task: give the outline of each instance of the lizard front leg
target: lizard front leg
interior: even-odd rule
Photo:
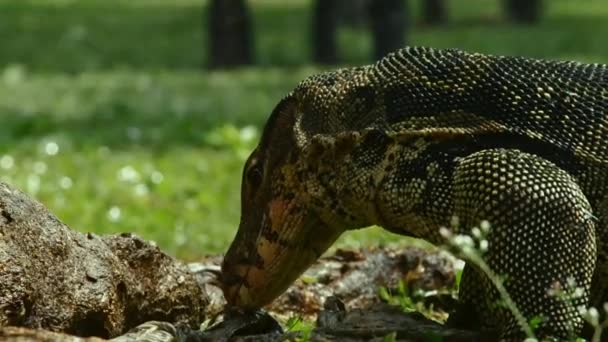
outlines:
[[[491,269],[505,279],[504,285],[516,305],[527,320],[540,316],[542,322],[536,331],[538,337],[571,338],[580,332],[584,323],[577,310],[578,306],[588,306],[591,282],[596,260],[595,228],[590,205],[574,179],[567,173],[545,159],[516,150],[492,149],[475,153],[460,160],[454,170],[453,178],[454,214],[458,217],[463,228],[479,225],[481,220],[488,220],[492,226],[488,237],[489,247],[484,259]],[[497,328],[502,340],[522,340],[523,333],[514,316],[500,304],[501,298],[487,276],[469,263],[465,268],[459,296],[461,301],[460,313],[456,313],[450,322],[460,324],[464,322],[463,317],[477,317],[483,326]],[[550,291],[562,288],[564,293],[577,294],[572,298],[566,299]],[[567,284],[574,284],[582,290],[576,291]],[[476,315],[467,316],[467,309]]]

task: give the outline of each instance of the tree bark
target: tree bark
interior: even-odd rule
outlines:
[[[338,0],[338,8],[339,16],[338,20],[340,25],[342,25],[353,28],[362,28],[367,27],[368,20],[369,14],[368,16],[369,3],[375,0]]]
[[[186,266],[160,251],[157,247],[130,234],[100,236],[73,231],[54,216],[41,204],[30,198],[25,194],[0,182],[0,315],[0,327],[13,326],[62,332],[82,336],[115,337],[144,322],[152,320],[160,320],[196,328],[205,317],[205,311],[209,303],[208,297]],[[12,332],[0,328],[0,341],[6,341]]]
[[[314,4],[312,30],[313,62],[321,64],[334,64],[338,63],[336,38],[338,22],[338,4],[336,0],[316,0]]]
[[[382,58],[388,53],[404,47],[406,40],[407,18],[406,14],[407,6],[405,0],[376,0],[371,3],[370,13],[373,39],[374,41],[374,56],[376,60]]]
[[[208,31],[209,35],[208,54],[208,64],[209,68],[232,68],[240,66],[253,64],[253,35],[251,18],[250,13],[245,0],[211,0],[209,7]]]
[[[541,16],[542,12],[542,7],[543,5],[541,0],[504,0],[504,6],[507,17],[510,21],[518,23],[531,24],[538,22]]]
[[[446,5],[444,0],[422,0],[422,9],[423,23],[431,25],[442,25],[447,22],[448,16]]]

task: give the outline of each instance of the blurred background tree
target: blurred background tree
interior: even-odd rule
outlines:
[[[353,27],[361,28],[369,21],[374,44],[373,51],[374,59],[378,59],[390,52],[404,46],[408,19],[405,0],[369,0],[365,1],[329,0],[315,0],[314,5],[312,27],[313,55],[313,61],[320,64],[336,64],[339,60],[338,54],[337,39],[339,24],[343,22]]]
[[[208,63],[211,68],[232,67],[253,64],[253,34],[250,13],[245,0],[211,0],[209,6],[208,12],[209,18],[208,22],[209,46],[206,50],[209,52]]]
[[[407,26],[406,3],[404,0],[375,0],[370,2],[370,14],[373,40],[374,42],[373,56],[376,60],[381,58],[391,52],[405,46],[405,38]]]
[[[39,199],[68,224],[77,229],[102,233],[133,231],[175,255],[187,259],[224,251],[238,226],[240,179],[243,162],[255,145],[265,121],[278,101],[305,77],[338,67],[368,64],[387,51],[408,44],[499,54],[608,63],[608,2],[604,0],[455,0],[174,0],[2,0],[0,10],[0,181],[9,182]],[[404,240],[374,229],[344,235],[339,246]]]
[[[338,60],[336,38],[339,20],[339,0],[314,0],[313,19],[311,24],[312,32],[313,56],[313,62],[321,64],[336,64]]]
[[[442,25],[447,23],[448,17],[447,9],[446,5],[445,0],[423,0],[421,4],[422,10],[422,19],[423,23],[430,25]]]
[[[541,0],[504,0],[504,6],[507,17],[512,21],[518,23],[524,23],[529,24],[538,22],[541,18],[543,5]]]

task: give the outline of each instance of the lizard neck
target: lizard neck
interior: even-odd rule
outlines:
[[[349,137],[339,136],[330,141],[323,141],[320,150],[308,155],[302,173],[306,175],[304,191],[308,193],[312,207],[326,224],[348,230],[377,225],[395,233],[424,239],[434,243],[440,242],[439,227],[449,223],[452,204],[445,198],[439,206],[431,204],[428,209],[424,208],[433,195],[429,191],[448,191],[449,184],[429,184],[430,180],[446,170],[425,155],[434,143],[423,137],[412,138],[401,141],[379,130],[368,130],[363,132],[351,133]],[[434,221],[434,217],[446,217],[440,222]],[[310,150],[319,149],[318,145]],[[429,212],[434,210],[442,213]]]

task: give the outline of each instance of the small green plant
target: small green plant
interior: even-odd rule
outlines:
[[[604,303],[603,308],[605,316],[604,320],[600,322],[599,317],[600,317],[599,312],[596,308],[592,307],[587,308],[583,306],[579,307],[579,312],[585,321],[591,325],[594,329],[594,333],[591,340],[593,342],[599,342],[603,339],[601,337],[604,329],[608,328],[608,303]]]
[[[465,268],[461,268],[456,271],[455,278],[455,285],[456,291],[459,291],[461,282],[464,269]]]
[[[258,129],[254,126],[247,126],[240,129],[230,124],[225,124],[211,131],[203,138],[204,142],[217,148],[228,148],[235,153],[242,159],[246,159],[259,136]]]
[[[397,340],[397,333],[395,332],[393,332],[388,334],[383,338],[383,342],[396,342]]]
[[[440,229],[440,233],[447,242],[447,249],[456,256],[474,265],[489,278],[501,297],[501,304],[507,308],[515,318],[522,330],[527,336],[526,342],[536,341],[535,335],[527,320],[523,315],[514,302],[504,286],[504,279],[495,273],[483,259],[483,255],[488,249],[488,241],[486,238],[490,231],[490,225],[488,221],[482,221],[479,227],[473,227],[471,230],[471,235],[461,234],[453,234],[452,231],[445,227]],[[452,217],[452,227],[456,228],[459,223],[457,217]]]
[[[291,316],[285,324],[288,332],[298,332],[299,336],[296,339],[296,341],[301,342],[306,342],[310,341],[311,334],[314,327],[312,323],[306,321],[299,316]]]
[[[539,316],[534,316],[536,317],[532,317],[528,322],[528,326],[529,325],[532,331],[534,331],[545,321],[545,317]]]
[[[443,324],[447,318],[447,313],[441,310],[437,310],[431,305],[425,305],[423,299],[428,296],[437,295],[437,291],[428,291],[428,292],[418,289],[412,291],[404,280],[400,280],[395,291],[386,287],[380,287],[378,291],[378,297],[390,305],[397,306],[404,312],[418,312],[422,314],[427,318]]]
[[[399,306],[403,311],[408,312],[417,311],[417,306],[410,294],[407,284],[402,280],[400,280],[397,287],[397,291],[398,292],[394,293],[389,289],[385,287],[379,287],[379,297],[390,305]]]
[[[457,257],[473,264],[489,278],[499,293],[501,298],[495,305],[510,310],[527,337],[524,342],[537,342],[534,332],[546,318],[538,315],[527,320],[519,310],[504,286],[506,278],[498,275],[491,270],[483,258],[484,253],[488,250],[488,242],[486,238],[490,231],[490,224],[486,221],[482,221],[479,227],[472,228],[471,235],[461,234],[454,234],[448,228],[441,228],[440,233],[447,241],[446,249]],[[578,310],[583,319],[595,329],[591,342],[601,342],[601,336],[604,329],[608,328],[608,303],[604,303],[605,319],[600,322],[598,309],[591,307],[579,306]],[[564,287],[557,281],[546,293],[569,303],[574,303],[574,300],[584,295],[584,289],[578,286],[573,278],[569,278]],[[462,270],[456,277],[456,283],[459,288],[462,275]],[[452,228],[458,227],[458,220],[455,216],[452,221]],[[584,339],[574,337],[571,341],[584,341]]]

